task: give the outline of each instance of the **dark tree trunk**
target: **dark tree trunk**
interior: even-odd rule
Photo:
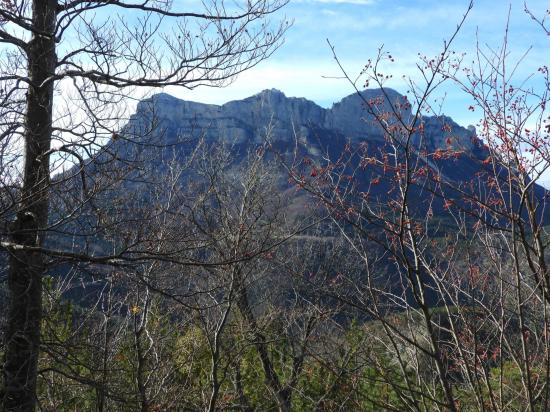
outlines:
[[[277,405],[279,412],[288,412],[291,410],[290,405],[290,398],[291,392],[284,389],[276,372],[273,364],[269,356],[267,342],[265,337],[261,332],[257,324],[248,300],[247,292],[243,288],[240,292],[237,303],[240,312],[254,336],[254,343],[260,359],[265,376],[266,383],[272,394]]]
[[[3,411],[34,411],[36,406],[37,367],[40,339],[40,329],[42,310],[42,278],[45,268],[42,254],[25,250],[25,246],[42,246],[44,238],[44,230],[47,224],[48,212],[49,160],[48,152],[50,147],[52,132],[52,115],[53,81],[47,79],[54,73],[56,64],[55,41],[53,34],[55,30],[57,1],[53,0],[34,0],[32,8],[32,23],[34,32],[27,48],[28,64],[28,75],[31,83],[27,95],[27,109],[24,134],[25,161],[20,203],[11,232],[11,242],[21,246],[10,249],[8,284],[10,302],[9,302],[4,371]]]

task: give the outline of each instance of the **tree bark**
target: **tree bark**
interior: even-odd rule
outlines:
[[[48,152],[50,148],[52,129],[53,81],[47,80],[55,71],[56,63],[55,40],[54,36],[57,14],[57,0],[34,0],[32,7],[32,21],[33,31],[32,38],[27,47],[29,86],[27,94],[27,108],[24,134],[25,160],[20,203],[11,230],[12,242],[19,245],[42,246],[48,217],[49,163]],[[10,250],[8,282],[9,296],[8,321],[6,337],[6,348],[4,370],[3,411],[34,411],[36,407],[36,389],[42,307],[42,276],[45,270],[44,257],[40,253],[27,251],[23,248]]]
[[[265,381],[273,396],[278,408],[279,412],[290,412],[290,398],[291,392],[286,390],[281,383],[269,356],[266,339],[259,329],[249,304],[247,293],[244,289],[240,291],[237,303],[240,312],[249,327],[254,339],[254,343],[260,359],[265,376]]]

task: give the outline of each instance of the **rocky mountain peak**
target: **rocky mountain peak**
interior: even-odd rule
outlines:
[[[134,121],[146,114],[153,114],[160,119],[169,139],[183,136],[188,137],[203,135],[210,139],[223,139],[234,143],[259,142],[265,138],[265,132],[268,125],[272,132],[271,138],[278,141],[291,141],[297,136],[312,142],[321,129],[354,141],[366,140],[379,143],[383,141],[383,135],[371,112],[373,107],[379,112],[390,111],[392,106],[397,108],[405,122],[412,115],[406,97],[391,89],[368,89],[345,97],[329,109],[325,109],[304,98],[288,97],[281,91],[276,89],[267,89],[245,99],[232,101],[221,105],[213,105],[181,100],[165,93],[159,93],[140,103]],[[423,142],[430,149],[447,148],[450,136],[454,142],[453,146],[468,150],[472,148],[472,139],[475,135],[475,131],[460,127],[448,117],[424,117],[426,134]]]
[[[282,99],[287,98],[285,94],[281,91],[280,90],[275,88],[270,88],[272,89],[265,89],[253,96],[253,97],[266,98],[271,98],[273,97]]]

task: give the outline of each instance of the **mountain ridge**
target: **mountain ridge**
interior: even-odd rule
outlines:
[[[288,141],[297,137],[312,139],[317,129],[331,130],[354,142],[366,140],[380,143],[385,140],[378,124],[374,124],[374,117],[365,110],[364,101],[382,98],[382,110],[390,109],[388,103],[405,107],[406,97],[391,88],[382,89],[367,89],[361,92],[362,97],[356,93],[346,96],[328,108],[323,108],[312,101],[302,97],[288,97],[282,92],[276,89],[267,89],[241,100],[233,100],[220,105],[209,104],[180,99],[166,93],[156,94],[140,102],[129,123],[130,128],[141,118],[157,117],[172,139],[177,136],[197,137],[203,136],[211,140],[221,138],[233,144],[245,144],[251,141],[258,143],[264,138],[266,128],[270,127],[271,138],[275,141]],[[449,117],[435,116],[423,116],[425,140],[430,143],[427,150],[445,149],[450,138],[455,146],[470,151],[480,142],[476,140],[474,129],[461,127]],[[402,109],[402,115],[408,119],[412,116],[410,109]]]

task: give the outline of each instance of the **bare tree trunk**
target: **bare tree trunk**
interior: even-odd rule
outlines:
[[[27,109],[24,134],[25,142],[25,161],[20,204],[11,232],[12,240],[16,245],[31,246],[41,246],[44,238],[42,230],[46,227],[48,215],[49,158],[47,154],[50,147],[52,128],[52,116],[53,82],[47,80],[54,72],[56,63],[55,40],[52,34],[55,30],[57,2],[53,0],[34,0],[32,24],[34,30],[32,39],[27,48],[29,78],[31,83],[27,93]],[[36,404],[36,392],[37,366],[40,338],[42,275],[44,271],[44,258],[40,253],[28,251],[21,247],[10,250],[8,286],[10,295],[4,371],[4,388],[3,411],[34,411]]]
[[[149,402],[147,394],[145,371],[145,364],[146,360],[143,345],[142,347],[141,337],[143,333],[144,329],[139,326],[135,332],[135,344],[137,367],[136,375],[136,379],[137,387],[139,394],[140,412],[149,412]]]
[[[250,328],[252,334],[254,338],[254,343],[260,359],[265,376],[266,383],[272,394],[280,412],[290,412],[290,402],[289,395],[285,396],[285,391],[276,372],[273,364],[269,356],[266,339],[259,329],[249,304],[248,297],[245,290],[241,290],[237,303],[239,310]]]
[[[235,370],[234,383],[235,391],[238,397],[239,405],[239,410],[242,412],[251,412],[253,409],[249,406],[247,398],[244,392],[242,376],[241,371],[240,358],[235,365]]]
[[[147,383],[146,370],[147,356],[151,346],[147,347],[144,347],[143,338],[144,333],[147,334],[147,322],[149,314],[150,298],[148,289],[145,291],[146,296],[143,305],[141,316],[138,316],[139,311],[134,314],[134,343],[136,355],[136,362],[137,366],[136,375],[136,384],[139,395],[140,411],[143,412],[148,412],[150,409],[150,401],[147,392]]]

